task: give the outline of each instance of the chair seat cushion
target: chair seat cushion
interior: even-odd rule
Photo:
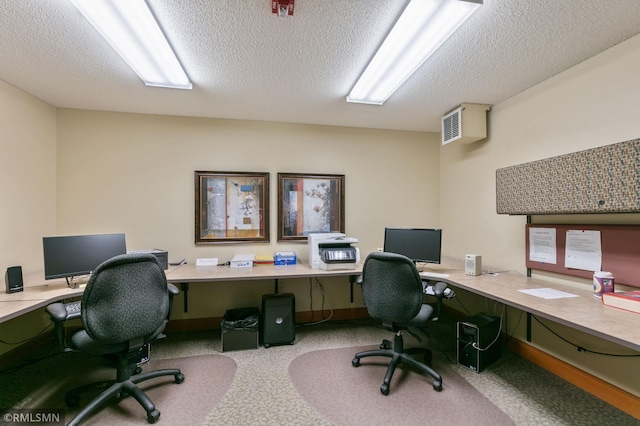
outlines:
[[[120,352],[127,352],[130,348],[130,341],[107,343],[100,342],[94,339],[83,329],[77,331],[70,336],[71,347],[75,349],[98,355],[110,354]],[[159,338],[163,331],[165,326],[164,324],[154,333],[142,340],[145,344]]]
[[[417,315],[412,319],[408,322],[396,325],[405,326],[418,326],[425,325],[432,317],[434,313],[434,309],[431,305],[427,304],[422,304],[421,308]]]
[[[85,330],[79,330],[71,335],[70,339],[71,341],[71,346],[75,349],[88,352],[89,353],[100,355],[121,352],[128,350],[129,342],[109,343],[101,343],[91,338]]]

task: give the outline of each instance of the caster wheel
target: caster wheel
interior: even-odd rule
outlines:
[[[142,368],[140,367],[136,367],[133,373],[133,375],[137,375],[141,373],[142,372]]]
[[[80,401],[80,397],[77,395],[74,395],[70,396],[66,396],[65,398],[65,402],[68,407],[74,407],[78,405]]]
[[[174,381],[177,385],[178,384],[182,383],[185,379],[185,378],[184,374],[180,373],[181,374],[176,375]]]
[[[389,385],[387,384],[382,384],[380,388],[381,393],[385,395],[388,395],[389,393]]]
[[[265,349],[266,348],[269,348],[270,346],[270,344],[264,344]]]
[[[434,381],[433,384],[433,389],[436,391],[440,392],[442,389],[442,383],[439,381]]]
[[[360,360],[359,358],[355,358],[352,360],[352,364],[354,367],[358,367],[360,364]]]
[[[148,423],[152,423],[150,424],[156,423],[159,419],[161,414],[159,410],[155,409],[150,412],[147,413],[147,417]]]

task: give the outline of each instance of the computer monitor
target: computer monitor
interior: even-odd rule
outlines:
[[[409,258],[415,263],[425,263],[440,264],[441,260],[441,245],[442,229],[396,228],[385,228],[384,251],[401,254]]]
[[[89,274],[96,269],[98,265],[114,256],[126,253],[125,234],[101,234],[99,235],[88,235],[43,237],[44,273],[46,280],[58,278],[66,278],[78,276]]]

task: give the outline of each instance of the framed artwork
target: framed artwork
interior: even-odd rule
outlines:
[[[239,172],[223,172],[195,171],[195,244],[212,244],[246,242],[269,242],[269,173]]]
[[[306,240],[309,233],[344,232],[345,228],[344,216],[345,184],[345,175],[338,175],[278,173],[278,241]]]

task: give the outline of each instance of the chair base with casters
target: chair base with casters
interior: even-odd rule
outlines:
[[[397,330],[395,335],[393,344],[388,340],[384,339],[378,350],[370,350],[357,353],[351,362],[354,367],[359,367],[361,358],[376,356],[386,357],[391,359],[386,372],[383,383],[380,387],[380,392],[385,395],[389,394],[391,380],[397,367],[404,365],[409,365],[415,368],[425,375],[431,376],[434,380],[432,385],[434,390],[438,391],[442,390],[442,377],[437,373],[428,365],[431,362],[432,354],[430,350],[425,348],[414,348],[404,349],[403,337],[400,330]],[[424,362],[417,361],[413,356],[419,354],[424,354]]]
[[[155,405],[143,390],[139,388],[137,384],[150,379],[165,376],[174,376],[174,383],[179,384],[183,382],[185,377],[179,369],[163,369],[142,373],[140,367],[137,366],[136,358],[121,354],[117,354],[117,380],[112,380],[87,384],[70,390],[65,396],[65,403],[70,407],[78,406],[80,399],[80,394],[91,390],[100,389],[105,389],[85,407],[69,422],[67,426],[73,426],[78,425],[110,399],[115,398],[121,399],[127,396],[132,396],[146,410],[148,423],[156,423],[160,417],[160,411],[156,409]]]

